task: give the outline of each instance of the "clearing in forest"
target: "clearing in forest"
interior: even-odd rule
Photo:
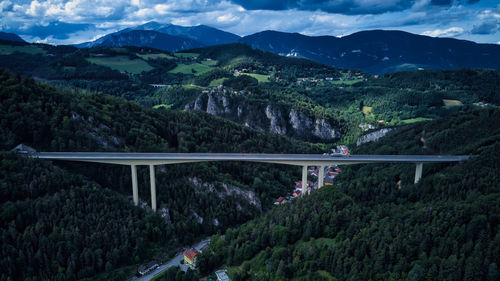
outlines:
[[[443,99],[443,104],[444,102],[445,106],[459,106],[463,105],[462,102],[461,102],[458,100],[447,99]]]
[[[134,74],[138,74],[144,71],[146,72],[151,70],[154,68],[144,61],[145,60],[135,59],[131,60],[131,59],[125,56],[117,56],[113,57],[96,57],[86,58],[86,60],[92,63],[99,65],[106,66],[110,68],[115,70],[128,72]]]

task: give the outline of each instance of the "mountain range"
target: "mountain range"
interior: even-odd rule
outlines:
[[[358,69],[373,73],[385,73],[401,70],[434,69],[478,68],[500,69],[500,46],[492,44],[479,44],[469,41],[446,38],[439,38],[417,35],[401,31],[372,30],[359,32],[340,38],[329,36],[307,36],[296,33],[288,33],[273,31],[265,31],[244,37],[240,40],[254,48],[276,53],[287,56],[302,57],[332,66],[353,69]]]
[[[172,52],[201,47],[239,42],[244,43],[254,48],[279,54],[284,56],[305,58],[328,65],[341,68],[356,69],[375,74],[381,74],[403,70],[432,69],[441,70],[465,68],[475,68],[500,69],[500,45],[492,44],[480,44],[469,41],[446,38],[437,38],[413,34],[401,31],[372,30],[359,32],[340,38],[332,36],[308,36],[297,33],[290,33],[274,31],[264,31],[243,37],[211,27],[203,25],[186,27],[169,24],[163,24],[155,22],[150,22],[145,24],[111,33],[91,42],[74,45],[81,48],[86,47],[111,46],[145,46]]]

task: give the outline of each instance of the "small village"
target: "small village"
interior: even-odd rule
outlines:
[[[278,205],[286,203],[294,200],[302,195],[302,181],[297,181],[295,184],[295,188],[293,192],[288,194],[285,196],[281,196],[274,201],[274,205]],[[314,191],[319,189],[318,181],[319,169],[318,165],[315,167],[313,166],[308,168],[308,176],[316,177],[316,181],[310,181],[308,180],[306,185],[307,189],[307,195]],[[337,175],[343,171],[336,165],[334,166],[327,166],[325,171],[324,184],[326,186],[333,186],[334,180]]]
[[[289,193],[285,196],[281,196],[275,200],[274,205],[280,205],[294,200],[302,196],[302,181],[297,181],[294,188],[293,192]],[[307,171],[309,179],[310,176],[316,179],[314,182],[308,180],[306,186],[307,195],[319,189],[319,172],[320,166],[310,166]],[[324,174],[324,186],[333,186],[334,180],[337,175],[343,171],[336,165],[332,166],[326,166]],[[336,149],[332,149],[332,153],[329,155],[345,156],[349,156],[350,154],[348,148],[344,145],[339,145]],[[328,155],[326,152],[325,155]]]
[[[146,264],[140,265],[137,270],[136,278],[140,278],[152,274],[156,271],[162,271],[167,268],[173,266],[178,266],[181,270],[185,272],[190,269],[195,271],[196,267],[197,256],[209,245],[209,238],[197,244],[187,248],[180,249],[178,255],[168,263],[164,264],[159,260],[154,260]],[[314,178],[314,181],[308,180],[306,186],[306,193],[309,194],[319,189],[319,170],[320,166],[309,166],[307,172],[308,178]],[[275,200],[274,205],[281,205],[292,201],[302,196],[302,181],[295,182],[294,190],[285,196],[281,196]],[[333,186],[334,181],[336,176],[343,172],[337,165],[325,166],[324,177],[324,186]],[[350,154],[347,146],[343,145],[339,145],[329,153],[324,153],[325,156],[348,157]],[[231,281],[227,274],[227,270],[223,269],[214,272],[217,281]],[[170,224],[170,217],[167,208],[161,208],[159,211],[160,216],[164,218]],[[146,202],[141,201],[140,206],[145,209],[151,210]]]

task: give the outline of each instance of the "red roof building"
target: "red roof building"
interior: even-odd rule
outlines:
[[[184,252],[184,258],[187,263],[191,265],[195,265],[195,261],[197,254],[198,256],[199,251],[197,249],[193,248],[191,248]]]
[[[285,198],[284,197],[280,197],[276,200],[276,204],[281,204],[285,202]]]
[[[301,193],[301,191],[300,190],[296,190],[293,194],[293,196],[297,198],[300,197]]]

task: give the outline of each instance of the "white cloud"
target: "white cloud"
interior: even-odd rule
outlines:
[[[244,5],[239,5],[229,0],[14,0],[0,0],[0,29],[33,37],[37,35],[24,32],[33,26],[44,25],[55,22],[63,22],[72,24],[83,23],[93,23],[96,28],[82,31],[65,30],[71,37],[67,42],[91,39],[98,35],[145,23],[152,20],[164,23],[171,23],[186,26],[204,24],[241,35],[247,35],[257,32],[270,29],[287,32],[297,32],[309,35],[347,35],[358,31],[370,29],[398,29],[431,36],[448,36],[473,39],[494,43],[498,41],[498,36],[492,35],[472,35],[464,31],[486,19],[500,19],[500,6],[483,4],[477,7],[468,5],[454,5],[445,9],[437,8],[430,8],[430,0],[416,0],[405,10],[369,15],[356,15],[333,13],[312,9],[266,10],[254,10]],[[353,0],[354,6],[382,10],[403,2],[399,0],[382,1],[377,0]],[[37,40],[49,40],[59,43],[60,37],[54,35],[50,38],[45,35]],[[331,0],[332,3],[347,3],[347,0]]]
[[[43,13],[44,15],[46,9],[45,6],[36,0],[30,3],[29,7],[26,11],[26,14],[34,17],[39,16],[43,16]]]
[[[154,6],[154,9],[158,14],[163,15],[168,13],[173,7],[171,5],[165,4],[158,4]]]
[[[1,1],[0,4],[0,12],[2,12],[8,9],[12,4],[12,2],[8,1]]]
[[[224,23],[228,23],[237,21],[239,19],[238,17],[234,15],[229,13],[229,14],[222,15],[217,17],[217,22]]]
[[[434,37],[455,37],[464,33],[464,29],[460,27],[449,27],[451,28],[443,29],[438,29],[425,31],[420,35],[424,35]]]

